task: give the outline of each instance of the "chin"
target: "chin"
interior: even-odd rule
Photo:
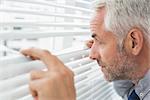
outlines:
[[[115,80],[105,78],[105,79],[107,82],[111,82]]]
[[[115,81],[113,79],[105,75],[104,74],[104,79],[108,82],[110,82]]]

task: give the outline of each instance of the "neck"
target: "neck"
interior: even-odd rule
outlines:
[[[150,69],[149,67],[148,69],[146,69],[142,71],[141,70],[136,72],[134,73],[136,74],[132,74],[132,79],[131,79],[134,84],[137,85],[141,79],[143,79]]]
[[[140,58],[136,60],[138,61],[135,61],[139,63],[138,64],[139,68],[138,66],[135,71],[130,73],[133,75],[131,75],[132,77],[132,81],[135,85],[138,84],[138,83],[147,73],[150,69],[150,46],[146,43],[143,47],[143,49],[137,58]]]

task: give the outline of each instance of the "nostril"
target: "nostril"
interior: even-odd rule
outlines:
[[[91,56],[88,57],[92,60],[96,60],[97,59]]]

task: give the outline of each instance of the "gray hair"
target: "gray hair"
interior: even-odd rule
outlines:
[[[148,41],[150,37],[150,0],[95,0],[94,3],[95,8],[98,9],[105,6],[107,10],[107,13],[105,17],[105,22],[106,30],[111,32],[116,33],[116,35],[120,38],[122,38],[126,36],[129,31],[133,28],[138,28],[144,33],[144,37],[147,38]]]

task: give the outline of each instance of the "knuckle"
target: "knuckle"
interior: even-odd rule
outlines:
[[[69,73],[67,71],[63,70],[62,72],[61,70],[60,76],[63,77],[67,77]]]
[[[67,73],[68,71],[69,76],[74,77],[74,72],[70,69],[66,67]]]
[[[72,77],[70,78],[74,77],[74,73],[69,69],[68,69],[61,71],[60,76],[61,78],[70,77]]]
[[[35,80],[41,78],[43,75],[44,77],[44,72],[40,71],[31,71],[30,74],[30,78],[31,80]]]
[[[51,55],[51,53],[47,50],[42,50],[41,55],[43,57],[48,56],[46,55]]]
[[[51,72],[50,76],[49,74],[50,77],[48,77],[47,82],[50,83],[54,81],[60,80],[64,78],[66,76],[64,72],[62,75],[62,72]]]
[[[52,55],[51,53],[51,56],[56,63],[58,64],[60,63],[61,62],[57,57],[56,55]],[[59,62],[59,63],[58,63],[58,62]]]
[[[44,54],[48,55],[46,54],[52,54],[47,50],[43,50],[43,54]]]

